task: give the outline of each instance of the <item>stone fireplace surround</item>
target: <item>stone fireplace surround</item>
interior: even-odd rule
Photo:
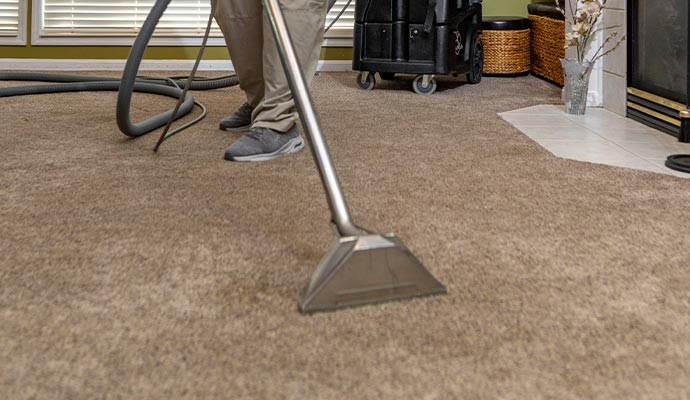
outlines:
[[[620,115],[625,115],[626,109],[627,67],[627,47],[624,43],[614,52],[604,57],[603,62],[601,75],[602,83],[602,103],[603,107]],[[626,0],[609,0],[607,4],[609,8],[604,12],[603,22],[605,26],[621,25],[618,29],[620,35],[627,34],[626,23]]]

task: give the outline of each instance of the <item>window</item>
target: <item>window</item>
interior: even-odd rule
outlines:
[[[24,36],[26,19],[25,12],[26,0],[0,0],[0,45],[21,45],[25,44]]]
[[[332,27],[326,35],[326,42],[328,45],[351,46],[352,42],[353,31],[355,20],[355,0],[353,0],[348,4],[348,0],[336,0],[335,4],[327,16],[326,23],[327,28],[331,24],[334,18],[347,6],[347,9],[342,14],[340,18]]]
[[[153,5],[155,0],[34,0],[34,43],[39,44],[73,45],[86,44],[117,45],[130,45]],[[210,0],[172,0],[159,23],[151,43],[157,45],[198,45],[204,32],[210,11]],[[354,19],[354,0],[341,18],[333,27],[327,36],[331,42],[326,44],[351,42]],[[214,23],[208,45],[225,45],[220,30]],[[328,25],[346,4],[348,0],[338,0],[326,20]],[[2,2],[18,0],[0,0]]]
[[[151,0],[34,0],[34,7],[38,12],[34,14],[34,26],[36,26],[33,43],[65,45],[77,44],[130,45],[142,25],[155,1]],[[151,44],[164,45],[192,45],[200,43],[200,38],[204,32],[210,10],[210,0],[172,0],[159,22]],[[214,23],[211,33],[211,38],[222,38],[220,31]]]

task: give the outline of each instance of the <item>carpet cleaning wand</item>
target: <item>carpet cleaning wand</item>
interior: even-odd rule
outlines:
[[[419,296],[447,293],[445,287],[431,275],[421,263],[393,234],[379,235],[358,227],[353,223],[320,127],[308,88],[300,67],[284,17],[277,0],[262,0],[269,18],[280,56],[302,125],[310,142],[313,156],[325,190],[333,221],[340,236],[316,268],[298,303],[301,312],[313,312]]]

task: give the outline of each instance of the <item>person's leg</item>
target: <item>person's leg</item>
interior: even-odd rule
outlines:
[[[248,128],[251,124],[251,118],[252,112],[258,105],[264,97],[263,62],[263,9],[261,5],[261,0],[217,0],[215,19],[223,33],[239,82],[239,86],[245,93],[247,100],[247,104],[243,105],[231,115],[221,121],[220,128],[230,130]]]
[[[254,120],[253,127],[261,127],[268,128],[281,132],[286,132],[294,125],[298,117],[294,107],[294,103],[283,68],[267,15],[263,15],[263,56],[264,98],[254,110]],[[327,6],[327,0],[280,0],[280,5],[284,15],[302,71],[309,84],[315,73],[320,53],[323,37]]]
[[[294,107],[294,103],[278,52],[268,18],[264,13],[263,22],[263,59],[264,97],[253,113],[254,122],[249,133],[228,147],[225,152],[225,159],[237,161],[264,161],[299,151],[305,146],[295,123],[298,117]],[[315,72],[321,48],[326,14],[326,0],[281,0],[281,5],[295,50],[307,82],[311,82]]]

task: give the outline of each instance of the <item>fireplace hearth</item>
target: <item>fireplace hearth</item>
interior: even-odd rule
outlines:
[[[628,0],[628,70],[627,113],[629,117],[673,135],[683,142],[690,142],[690,7],[687,0]]]

